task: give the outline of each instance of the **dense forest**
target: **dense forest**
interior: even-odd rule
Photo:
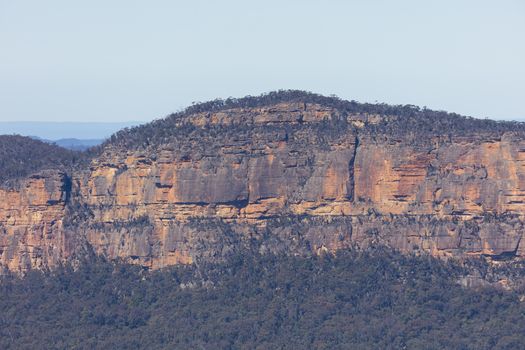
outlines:
[[[389,116],[377,124],[369,125],[365,132],[376,137],[387,135],[410,142],[427,141],[433,136],[441,136],[486,135],[499,137],[503,133],[508,131],[525,133],[525,123],[475,119],[441,111],[435,111],[411,105],[398,105],[359,103],[355,101],[346,101],[334,96],[326,96],[298,90],[280,90],[257,96],[248,96],[241,98],[218,99],[202,103],[196,103],[182,111],[140,126],[124,129],[116,133],[103,143],[84,152],[75,152],[27,137],[15,135],[0,135],[0,184],[9,179],[23,178],[39,170],[69,166],[83,167],[91,158],[96,157],[107,147],[119,147],[125,149],[138,149],[158,146],[162,144],[173,143],[182,138],[198,138],[204,131],[200,128],[190,124],[180,124],[180,119],[197,113],[220,111],[235,108],[252,108],[271,105],[283,102],[315,103],[336,109],[344,116],[350,114],[373,114]],[[343,132],[353,126],[343,119],[332,121],[325,125],[320,125],[315,132],[328,133],[336,131]],[[205,131],[219,136],[225,133],[248,133],[253,129],[254,125],[236,125],[235,128],[223,127]]]
[[[334,256],[304,257],[280,256],[243,252],[233,256],[225,264],[180,266],[154,272],[145,271],[136,266],[113,264],[99,260],[81,264],[79,268],[63,267],[51,273],[31,272],[24,278],[4,277],[0,284],[0,349],[49,349],[53,348],[96,349],[271,349],[515,349],[525,347],[525,305],[521,289],[506,291],[494,287],[464,288],[456,282],[466,272],[461,266],[426,257],[404,256],[382,248],[367,252],[347,251]]]
[[[0,183],[4,183],[7,179],[13,179],[22,178],[43,169],[67,167],[72,165],[82,158],[82,154],[78,152],[70,151],[56,145],[37,140],[27,137],[16,135],[0,135]]]
[[[201,103],[195,103],[182,111],[154,121],[150,123],[131,128],[126,128],[112,135],[103,146],[112,145],[128,148],[138,148],[170,142],[176,139],[181,119],[196,113],[211,113],[236,108],[253,108],[272,105],[285,102],[315,103],[338,110],[343,116],[351,114],[371,114],[394,117],[385,119],[378,124],[370,125],[369,133],[392,135],[396,137],[401,137],[412,134],[414,140],[440,135],[451,136],[459,136],[477,134],[499,135],[507,131],[520,132],[525,132],[525,122],[497,121],[486,119],[477,119],[443,111],[437,111],[412,105],[391,105],[383,103],[362,103],[344,100],[334,96],[325,96],[305,91],[295,90],[279,90],[257,96],[248,96],[241,98],[218,99]],[[191,131],[192,126],[183,126]]]

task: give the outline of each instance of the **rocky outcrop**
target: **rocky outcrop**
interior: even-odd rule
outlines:
[[[65,205],[68,200],[71,185],[67,175],[57,171],[43,171],[24,180],[17,189],[10,189],[0,188],[0,266],[4,269],[15,271],[24,271],[30,268],[52,268],[69,257],[74,249],[74,244],[69,244],[63,229],[63,220],[65,213]]]
[[[394,115],[343,112],[330,106],[295,101],[254,108],[236,108],[185,115],[175,120],[172,138],[126,149],[110,142],[87,168],[80,168],[68,174],[50,171],[29,177],[19,189],[0,190],[0,265],[8,270],[23,271],[32,268],[51,268],[77,254],[81,246],[112,259],[119,258],[151,268],[191,263],[201,259],[219,259],[242,245],[251,245],[262,251],[285,251],[300,254],[316,253],[379,243],[407,252],[426,252],[439,257],[484,255],[497,259],[522,258],[525,254],[525,243],[521,244],[525,228],[525,139],[511,128],[503,132],[462,134],[436,133],[423,137],[408,133],[406,138],[378,128],[401,119]]]

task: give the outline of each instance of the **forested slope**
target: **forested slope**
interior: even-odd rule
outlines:
[[[447,263],[428,257],[405,256],[379,247],[366,252],[348,251],[339,254],[308,258],[268,255],[264,256],[248,251],[233,256],[225,263],[171,268],[155,272],[147,272],[136,266],[112,264],[100,260],[82,264],[79,269],[61,268],[50,274],[33,271],[22,280],[6,276],[0,284],[0,349],[49,349],[54,348],[99,349],[174,349],[299,349],[522,349],[525,329],[525,306],[522,287],[509,292],[492,286],[481,288],[463,288],[457,281],[469,271],[451,262]]]
[[[0,185],[8,180],[18,179],[23,178],[36,172],[43,169],[58,169],[62,167],[69,167],[79,160],[82,156],[80,153],[64,149],[62,147],[19,135],[0,135]]]

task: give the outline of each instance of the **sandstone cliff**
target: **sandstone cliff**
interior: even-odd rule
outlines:
[[[525,254],[525,243],[520,245],[525,229],[525,142],[522,125],[479,121],[457,116],[434,114],[409,108],[409,117],[393,109],[377,110],[352,105],[348,108],[307,98],[292,99],[249,106],[239,104],[206,110],[193,110],[114,136],[91,160],[88,166],[78,166],[66,172],[45,170],[23,180],[21,187],[0,189],[0,267],[21,272],[34,268],[49,268],[89,250],[112,259],[119,258],[151,268],[220,258],[242,245],[251,245],[262,251],[304,254],[382,243],[405,252],[423,251],[439,257],[483,255],[497,259],[522,258]],[[449,130],[439,127],[449,122]]]

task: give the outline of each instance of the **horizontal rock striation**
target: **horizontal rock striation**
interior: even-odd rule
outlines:
[[[408,116],[395,114],[395,110],[361,112],[303,98],[263,105],[226,107],[175,115],[142,128],[133,129],[114,136],[87,165],[69,172],[44,171],[27,178],[18,189],[0,189],[0,267],[20,273],[32,268],[51,268],[89,250],[112,259],[121,259],[151,268],[220,259],[242,245],[254,246],[261,251],[306,254],[384,243],[404,252],[425,252],[441,257],[490,256],[493,260],[525,257],[525,243],[521,243],[525,228],[525,142],[521,125],[492,123],[447,115],[438,123],[450,122],[455,127],[448,130],[436,128],[437,119],[426,111],[416,111]],[[466,124],[466,130],[456,126]]]
[[[24,180],[17,189],[10,189],[0,188],[0,266],[2,270],[24,271],[30,268],[51,268],[69,258],[74,249],[75,244],[66,238],[63,228],[63,220],[65,213],[65,207],[70,191],[71,183],[67,175],[58,171],[43,171]]]

